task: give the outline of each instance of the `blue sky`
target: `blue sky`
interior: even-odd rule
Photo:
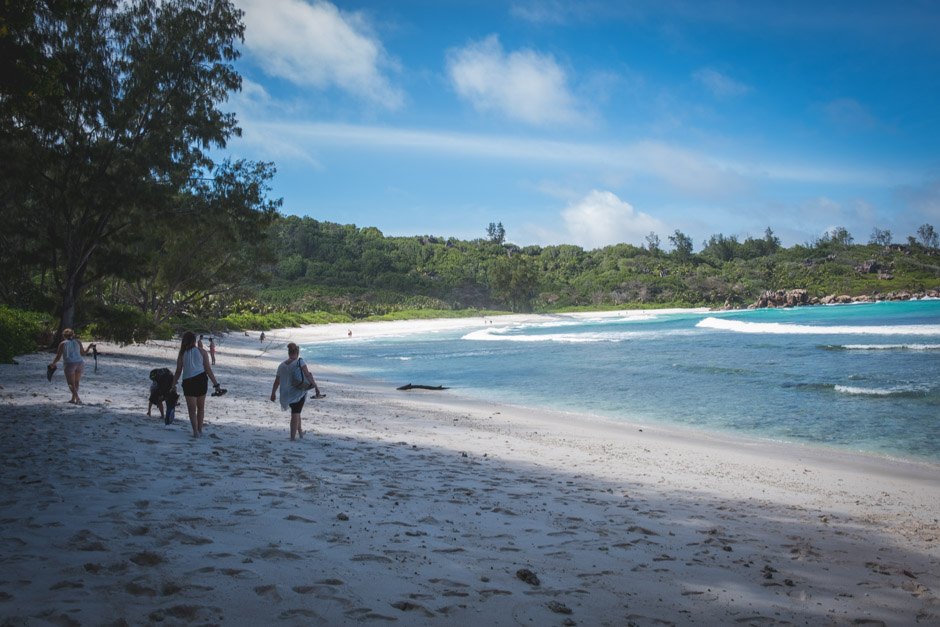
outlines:
[[[857,242],[867,242],[873,228],[888,229],[902,242],[923,223],[940,224],[940,4],[929,0],[802,2],[707,0],[562,1],[414,0],[339,2],[304,0],[234,0],[245,13],[246,35],[238,68],[245,82],[225,107],[236,112],[244,135],[227,146],[233,156],[277,163],[272,195],[284,198],[283,212],[339,223],[378,227],[385,235],[434,235],[478,239],[490,222],[503,222],[509,241],[522,245],[573,243],[589,249],[620,242],[642,245],[647,234],[655,231],[665,243],[676,228],[691,236],[697,250],[709,235],[761,236],[769,225],[787,245],[812,241],[832,227],[846,226]]]

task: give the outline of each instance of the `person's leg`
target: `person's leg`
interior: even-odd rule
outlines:
[[[290,417],[290,439],[292,440],[297,437],[297,426],[300,421],[300,414],[295,414],[293,410],[291,410]]]
[[[193,437],[199,437],[199,433],[197,419],[197,397],[185,396],[187,407],[189,417],[193,431]]]
[[[158,409],[160,413],[160,417],[165,420],[164,403],[162,400],[157,404]],[[149,412],[148,410],[148,415],[150,415]]]
[[[79,363],[75,369],[73,375],[72,388],[73,386],[73,394],[75,399],[75,403],[81,405],[82,402],[79,396],[79,390],[80,382],[84,367],[84,363]]]
[[[302,428],[302,416],[301,412],[296,413],[297,419],[297,427],[298,437],[302,439],[304,435]]]
[[[146,414],[149,418],[151,415],[151,411],[153,403],[152,402],[148,400],[148,405]]]
[[[66,364],[64,367],[64,373],[67,384],[69,389],[71,393],[71,397],[69,403],[75,404],[76,395],[73,382],[74,376],[74,369],[70,365]]]
[[[197,426],[199,435],[201,435],[203,430],[204,417],[205,409],[205,400],[207,396],[203,395],[196,398],[197,408]]]

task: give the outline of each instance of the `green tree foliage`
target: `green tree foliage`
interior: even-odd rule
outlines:
[[[854,240],[853,236],[849,232],[845,227],[839,226],[831,229],[821,236],[815,244],[815,248],[834,250],[843,249],[851,245]]]
[[[305,311],[321,308],[361,315],[402,311],[407,300],[419,295],[447,309],[500,307],[515,311],[653,304],[702,305],[748,305],[764,291],[802,287],[819,297],[834,292],[855,294],[936,287],[940,281],[940,269],[920,244],[911,254],[848,244],[840,247],[830,242],[822,248],[798,245],[785,250],[769,227],[761,237],[711,236],[699,254],[689,251],[690,241],[680,240],[686,251],[681,257],[623,243],[589,251],[573,245],[515,247],[486,240],[464,241],[431,236],[409,237],[383,237],[378,231],[290,216],[278,219],[273,228],[279,260],[273,271],[280,305]],[[879,278],[882,273],[860,273],[856,267],[873,260],[894,278]],[[305,277],[300,278],[303,263],[307,268]]]
[[[198,180],[166,209],[163,219],[153,221],[149,229],[137,234],[138,252],[145,265],[138,270],[123,272],[127,279],[125,288],[136,306],[158,323],[168,317],[181,314],[193,303],[221,294],[235,295],[242,289],[259,281],[264,276],[262,266],[274,260],[267,234],[280,202],[267,199],[268,183],[274,172],[270,165],[240,161],[235,163],[225,161],[215,169],[211,178]]]
[[[938,248],[938,235],[932,225],[928,224],[924,224],[918,228],[917,234],[921,244],[927,248],[934,249]]]
[[[690,237],[677,229],[674,234],[667,237],[674,248],[673,254],[676,259],[682,263],[688,262],[692,260],[693,243]]]
[[[486,230],[487,236],[489,240],[497,244],[503,244],[505,240],[505,230],[501,222],[497,223],[490,222]]]
[[[54,324],[50,317],[40,313],[25,311],[0,305],[0,363],[11,363],[15,356],[34,351],[40,345],[47,342],[52,335]]]
[[[493,294],[497,301],[509,307],[510,310],[517,312],[530,311],[532,302],[537,292],[537,276],[530,261],[521,255],[512,255],[514,256],[496,258],[491,270],[491,286]]]
[[[720,233],[712,236],[704,243],[701,255],[710,259],[716,262],[723,262],[732,261],[736,256],[741,257],[741,245],[735,236],[726,237]]]
[[[48,271],[58,294],[61,327],[73,325],[76,306],[86,286],[127,266],[128,253],[124,244],[135,239],[135,230],[149,227],[167,207],[173,207],[180,196],[196,192],[193,181],[214,168],[208,150],[222,146],[238,131],[234,116],[217,108],[230,91],[240,88],[240,78],[232,65],[238,54],[236,46],[244,34],[239,12],[227,0],[141,0],[122,2],[110,0],[26,3],[31,11],[18,13],[4,24],[3,48],[15,51],[5,64],[15,80],[0,82],[0,146],[4,155],[0,169],[3,221],[39,245],[22,250],[40,271]]]
[[[875,227],[869,239],[869,244],[872,244],[882,246],[889,246],[892,242],[892,234],[890,230],[885,230]]]

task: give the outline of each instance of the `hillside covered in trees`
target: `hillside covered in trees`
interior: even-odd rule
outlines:
[[[769,227],[763,237],[742,240],[716,233],[694,253],[691,238],[678,231],[669,237],[670,251],[662,249],[658,235],[650,233],[645,248],[623,243],[591,251],[570,245],[521,247],[504,242],[504,231],[491,225],[485,238],[469,241],[430,236],[385,237],[378,230],[291,216],[279,218],[270,230],[276,258],[270,280],[256,292],[260,302],[278,307],[341,310],[357,315],[424,306],[445,309],[484,308],[517,311],[543,311],[576,308],[666,305],[748,306],[766,290],[801,288],[818,297],[830,294],[875,295],[896,292],[922,292],[940,286],[940,258],[933,226],[925,225],[904,244],[893,244],[890,233],[875,229],[868,244],[855,244],[846,229],[835,229],[812,243],[783,248]]]

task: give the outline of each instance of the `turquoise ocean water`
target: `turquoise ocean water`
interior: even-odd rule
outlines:
[[[395,386],[410,383],[452,387],[457,394],[517,405],[590,414],[612,420],[685,427],[940,463],[940,300],[920,301],[726,312],[636,313],[620,316],[600,315],[593,317],[547,316],[538,323],[504,327],[498,324],[470,331],[455,331],[370,340],[352,339],[305,346],[303,351],[312,361],[361,374]]]

